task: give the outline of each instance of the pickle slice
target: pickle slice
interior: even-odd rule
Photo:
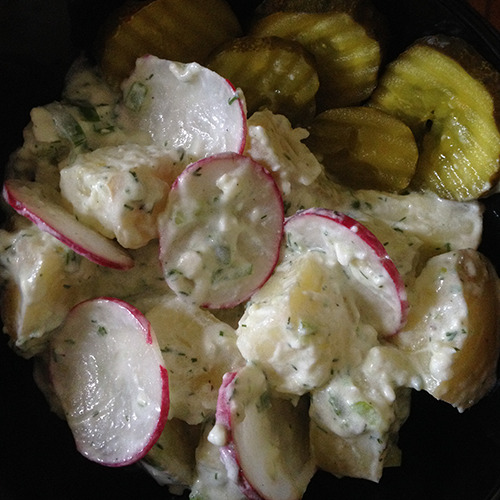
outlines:
[[[379,42],[373,37],[362,24],[358,23],[350,13],[338,10],[322,12],[290,12],[286,11],[276,12],[257,20],[251,28],[250,33],[255,36],[275,36],[299,42],[315,57],[319,76],[320,86],[317,96],[318,109],[323,110],[333,107],[340,107],[360,104],[370,96],[376,85],[381,58],[381,50]]]
[[[329,173],[341,182],[355,189],[373,189],[396,192],[403,190],[408,186],[414,174],[418,156],[417,144],[411,131],[401,120],[374,108],[364,107],[347,107],[327,110],[316,117],[309,128],[310,134],[305,143],[320,159]]]
[[[328,12],[345,12],[350,14],[355,20],[363,25],[373,37],[379,39],[385,37],[387,33],[387,27],[385,19],[375,7],[371,0],[264,0],[255,8],[255,18],[261,18],[277,12],[327,13]]]
[[[247,36],[232,40],[221,47],[208,59],[207,66],[214,71],[231,81],[233,85],[243,90],[249,115],[256,111],[266,108],[276,113],[285,115],[294,124],[304,124],[315,115],[315,96],[319,86],[318,76],[313,58],[299,43],[275,37],[257,37]]]
[[[134,8],[128,6],[110,19],[100,38],[98,56],[103,73],[111,83],[118,84],[126,77],[134,67],[137,58],[146,54],[150,54],[165,59],[187,63],[192,62],[204,63],[209,53],[221,43],[241,35],[242,29],[236,16],[225,0],[155,0],[140,3]]]
[[[444,198],[459,200],[475,199],[487,193],[496,182],[500,167],[500,133],[498,127],[500,115],[500,74],[495,70],[462,40],[441,35],[420,39],[387,67],[376,90],[370,100],[370,105],[392,114],[406,123],[415,134],[420,152],[415,175],[411,185],[414,189],[431,190]]]

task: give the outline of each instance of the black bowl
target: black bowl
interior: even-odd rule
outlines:
[[[387,470],[379,484],[353,479],[337,479],[325,474],[316,474],[304,499],[429,500],[500,500],[500,387],[497,386],[484,400],[463,414],[423,393],[414,393],[411,416],[401,431],[400,444],[403,451],[402,467]],[[7,336],[0,338],[0,499],[46,498],[54,499],[165,499],[170,497],[165,487],[161,487],[137,466],[106,468],[88,461],[77,452],[67,425],[52,413],[32,379],[32,362],[18,357],[7,347]],[[26,0],[22,1],[4,1],[0,7],[0,72],[3,89],[0,93],[0,120],[1,126],[0,163],[4,166],[10,152],[22,142],[22,128],[29,122],[29,111],[33,106],[49,102],[59,97],[65,72],[73,59],[82,51],[88,51],[101,23],[110,11],[122,2],[115,0]],[[376,7],[387,17],[392,37],[390,47],[392,57],[421,35],[440,32],[461,36],[472,44],[500,71],[500,35],[461,0],[375,0]],[[499,268],[498,242],[500,233],[500,203],[497,196],[487,201],[486,226],[482,249]],[[258,1],[233,0],[234,9],[244,22]]]

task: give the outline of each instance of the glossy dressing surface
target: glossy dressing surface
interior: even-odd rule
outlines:
[[[336,480],[319,474],[304,498],[324,498],[335,491],[335,498],[412,499],[426,498],[477,500],[496,498],[500,473],[499,388],[476,407],[461,415],[447,405],[438,403],[421,392],[413,396],[412,416],[403,429],[400,440],[404,455],[403,467],[388,470],[379,485],[357,480]],[[168,498],[168,493],[136,466],[112,471],[88,462],[76,452],[67,425],[49,412],[45,401],[32,382],[31,363],[17,357],[7,348],[5,338],[1,347],[2,430],[1,435],[0,492],[3,499],[35,498],[44,494],[54,498],[132,498],[139,495],[144,498]],[[20,42],[17,49],[8,48],[1,62],[7,68],[9,91],[3,96],[5,115],[2,132],[6,139],[1,161],[6,162],[7,155],[21,140],[20,133],[27,120],[27,112],[32,106],[55,99],[59,95],[61,78],[71,55],[66,52],[64,40],[70,21],[74,23],[73,39],[76,45],[87,45],[103,12],[111,5],[104,7],[98,2],[97,12],[83,2],[70,3],[56,1],[45,3],[48,20],[55,11],[55,19],[64,29],[56,33],[49,23],[39,22],[36,33],[16,32],[14,27],[9,28],[11,36]],[[453,2],[409,2],[403,7],[401,2],[378,2],[392,18],[403,45],[421,31],[434,30],[436,24],[452,31],[461,29],[486,52],[489,59],[498,64],[500,60],[496,35],[461,8],[455,10]],[[23,55],[34,50],[37,37],[44,28],[50,33],[45,42],[52,45],[52,57],[41,51],[27,59],[31,64],[23,64],[16,49]],[[400,23],[402,19],[410,19],[408,30]],[[26,23],[30,16],[16,18]],[[33,8],[39,2],[26,2]],[[42,13],[37,16],[40,21],[45,20]],[[419,13],[417,18],[408,12]],[[427,8],[433,6],[432,14]]]

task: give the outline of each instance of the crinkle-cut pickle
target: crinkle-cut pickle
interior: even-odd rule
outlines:
[[[459,200],[471,200],[486,194],[498,179],[500,164],[500,133],[498,128],[500,104],[500,74],[463,41],[446,36],[434,36],[419,40],[388,66],[382,76],[369,104],[393,115],[405,122],[415,134],[419,148],[419,158],[415,175],[410,186],[416,189],[430,190],[445,198]]]
[[[310,136],[305,140],[308,147],[319,157],[326,168],[336,179],[355,189],[376,189],[386,191],[398,192],[407,188],[414,174],[418,156],[417,144],[410,128],[397,118],[374,108],[360,107],[330,109],[318,115],[309,126]]]
[[[264,0],[255,8],[255,18],[261,18],[277,12],[294,12],[311,13],[344,12],[349,13],[358,22],[362,23],[369,31],[374,33],[375,38],[381,37],[383,33],[386,33],[387,26],[380,13],[375,7],[372,0]]]
[[[319,86],[318,76],[313,58],[299,43],[275,37],[258,37],[246,36],[229,41],[214,52],[208,59],[207,66],[229,80],[236,86],[243,90],[249,115],[265,107],[275,113],[285,115],[294,124],[308,122],[315,114],[315,96]]]
[[[256,21],[249,32],[254,36],[275,36],[299,42],[315,57],[319,76],[320,86],[317,96],[318,110],[360,104],[370,96],[376,85],[381,58],[381,51],[379,42],[368,34],[367,30],[347,12],[332,11],[316,13],[292,12],[276,12]]]
[[[345,0],[263,0],[256,8],[256,14],[261,17],[277,12],[322,12],[334,9],[345,4]]]
[[[134,67],[136,59],[146,54],[151,54],[161,58],[182,62],[196,62],[203,64],[211,51],[224,42],[242,34],[242,29],[236,16],[225,0],[153,0],[145,4],[141,3],[135,9],[127,8],[121,13],[115,14],[103,31],[97,52],[102,70],[110,82],[118,84],[129,74]]]

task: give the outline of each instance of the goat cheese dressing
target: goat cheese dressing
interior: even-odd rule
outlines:
[[[165,283],[157,256],[156,221],[165,205],[169,187],[187,163],[181,150],[160,145],[129,123],[123,127],[124,116],[116,113],[121,94],[111,91],[95,71],[80,61],[70,71],[62,101],[33,109],[24,144],[10,160],[9,175],[38,181],[61,194],[65,203],[85,223],[129,249],[136,266],[127,272],[103,268],[77,255],[55,239],[16,215],[12,230],[0,230],[1,266],[6,288],[3,306],[4,325],[16,350],[25,357],[43,356],[51,332],[61,323],[72,305],[95,295],[108,295],[127,300],[145,313],[161,335],[160,343],[171,378],[172,415],[192,426],[204,426],[188,486],[206,498],[242,499],[215,455],[228,436],[218,428],[210,431],[215,410],[217,389],[223,373],[254,362],[264,370],[273,391],[296,402],[303,394],[311,394],[311,442],[320,466],[345,474],[379,480],[383,466],[398,463],[397,432],[409,413],[410,388],[420,390],[447,376],[454,350],[444,338],[433,342],[430,375],[420,373],[421,361],[396,344],[383,340],[347,290],[346,277],[339,268],[325,275],[325,263],[314,252],[285,253],[273,276],[250,300],[244,312],[242,307],[229,311],[209,311],[185,305]],[[430,193],[391,194],[367,190],[351,191],[332,181],[312,153],[300,142],[308,135],[304,129],[292,129],[286,118],[264,110],[249,117],[246,154],[270,170],[282,193],[287,217],[304,208],[319,207],[343,212],[361,222],[378,237],[393,260],[409,291],[429,258],[468,248],[477,249],[482,231],[481,209],[477,202],[460,203],[441,199]],[[463,303],[459,299],[436,307],[450,309],[460,322]],[[353,464],[353,455],[345,454],[345,445],[361,452],[369,464]],[[167,311],[176,311],[177,320],[166,324]],[[196,69],[188,68],[187,82]]]

